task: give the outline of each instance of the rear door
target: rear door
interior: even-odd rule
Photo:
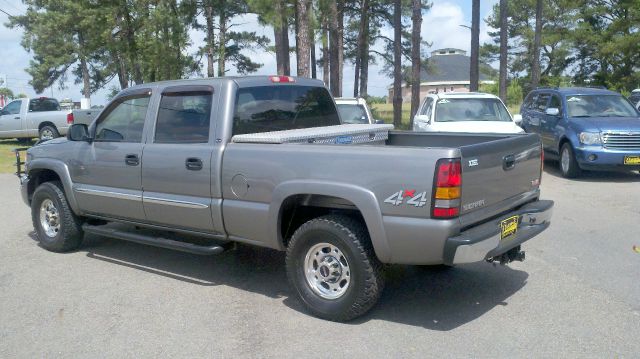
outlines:
[[[461,147],[462,177],[461,215],[469,214],[467,221],[475,222],[484,219],[512,208],[515,203],[531,194],[539,186],[541,173],[541,144],[538,135],[530,134],[528,135],[516,135],[504,138],[488,136],[485,142]]]
[[[149,222],[206,232],[222,232],[220,225],[214,226],[212,214],[212,195],[211,191],[213,142],[212,109],[214,101],[214,88],[208,85],[169,86],[162,91],[155,126],[145,147],[142,164],[142,183],[144,190],[143,197],[144,209]]]

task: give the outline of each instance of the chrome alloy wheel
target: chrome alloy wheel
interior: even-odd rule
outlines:
[[[47,236],[51,238],[55,237],[58,233],[60,229],[60,219],[58,210],[50,199],[46,199],[41,203],[40,210],[40,223],[43,230]]]
[[[331,244],[325,243],[319,243],[310,248],[306,255],[304,263],[305,276],[308,284],[312,290],[323,298],[332,300],[337,299],[346,293],[350,283],[350,269],[346,257],[339,248]]]
[[[42,131],[40,138],[42,140],[50,140],[54,138],[54,136],[53,131],[47,128]]]
[[[566,147],[565,149],[563,149],[561,156],[561,166],[563,173],[568,173],[570,164],[570,156],[569,151]]]

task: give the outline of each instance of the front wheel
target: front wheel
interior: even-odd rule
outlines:
[[[577,177],[581,174],[581,170],[577,161],[575,155],[574,151],[572,147],[569,143],[565,143],[561,148],[560,163],[560,167],[562,174],[565,178],[573,178]]]
[[[35,190],[31,204],[32,219],[34,228],[41,246],[49,251],[58,252],[67,252],[78,248],[82,242],[83,236],[81,221],[72,211],[61,188],[63,186],[58,182],[45,182]]]
[[[286,264],[289,282],[303,303],[311,313],[321,318],[334,321],[348,321],[364,314],[374,306],[380,297],[384,285],[382,265],[376,257],[366,228],[361,221],[343,215],[329,215],[310,220],[296,230],[287,249]]]

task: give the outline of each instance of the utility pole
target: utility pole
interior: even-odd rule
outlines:
[[[478,91],[479,87],[479,34],[480,12],[480,0],[473,0],[472,5],[472,15],[471,38],[471,50],[470,73],[470,91],[474,92]]]

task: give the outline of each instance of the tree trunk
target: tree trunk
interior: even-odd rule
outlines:
[[[83,85],[82,93],[84,98],[89,99],[91,94],[90,81],[90,75],[88,67],[86,60],[86,56],[80,50],[79,56],[80,66],[82,75]],[[78,34],[78,43],[81,50],[85,48],[84,37],[80,31]]]
[[[329,56],[328,33],[328,26],[326,16],[322,20],[322,26],[321,24],[322,34],[322,48],[323,70],[323,80],[326,86],[328,86],[330,81],[329,80],[330,69],[329,68]]]
[[[536,13],[535,30],[534,41],[533,54],[532,67],[531,82],[532,90],[539,86],[540,80],[540,52],[541,40],[542,24],[543,8],[543,4],[542,0],[536,0]]]
[[[421,53],[420,49],[421,39],[422,9],[422,4],[421,0],[412,0],[412,41],[411,56],[412,66],[411,109],[409,128],[413,129],[413,119],[418,109],[420,101],[420,82]]]
[[[472,16],[471,39],[471,49],[470,72],[470,92],[477,92],[479,88],[479,35],[480,13],[480,0],[472,0]]]
[[[329,1],[329,38],[330,46],[329,50],[330,76],[330,81],[329,83],[331,92],[334,97],[341,97],[340,84],[340,77],[339,75],[340,67],[339,63],[340,59],[339,41],[338,16],[337,1]]]
[[[137,60],[138,51],[135,36],[135,31],[133,28],[131,16],[128,8],[124,8],[124,16],[126,29],[125,34],[127,42],[127,48],[129,60],[130,65],[133,71],[132,76],[135,84],[139,84],[143,83],[143,78],[141,68],[139,63]]]
[[[220,13],[219,18],[218,53],[218,77],[224,77],[226,72],[225,68],[226,52],[226,41],[227,21],[226,14],[223,8],[224,5],[219,9]]]
[[[508,60],[507,47],[508,27],[508,0],[500,0],[500,54],[499,77],[499,96],[505,104],[507,100],[507,72]]]
[[[361,5],[359,30],[357,42],[357,51],[355,60],[354,93],[354,97],[358,97],[359,94],[360,84],[361,67],[363,58],[363,51],[365,51],[365,47],[364,44],[367,38],[366,34],[368,21],[369,0],[362,0]]]
[[[360,88],[359,95],[366,98],[368,95],[368,77],[369,55],[370,25],[367,20],[365,27],[365,34],[366,36],[361,53],[362,57],[360,63]]]
[[[296,3],[296,14],[297,24],[296,43],[298,51],[297,56],[297,76],[304,77],[310,77],[310,47],[309,24],[309,15],[308,10],[309,6],[308,2],[311,0],[298,0]]]
[[[215,41],[214,36],[213,13],[213,6],[209,2],[205,8],[206,27],[207,59],[207,77],[214,77],[214,55]]]
[[[344,55],[344,0],[336,0],[337,4],[338,21],[337,48],[338,52],[338,90],[339,96],[342,96],[343,77]]]
[[[401,14],[402,0],[394,0],[394,12],[393,16],[394,28],[394,62],[393,71],[394,75],[393,94],[393,123],[396,128],[400,128],[401,124],[402,102],[401,84],[402,78],[401,68],[402,44],[402,32]]]
[[[307,9],[309,25],[309,33],[310,55],[310,64],[311,78],[316,79],[317,77],[316,55],[315,36],[314,21],[312,21],[314,18],[313,6],[312,1],[308,1],[307,5]]]

